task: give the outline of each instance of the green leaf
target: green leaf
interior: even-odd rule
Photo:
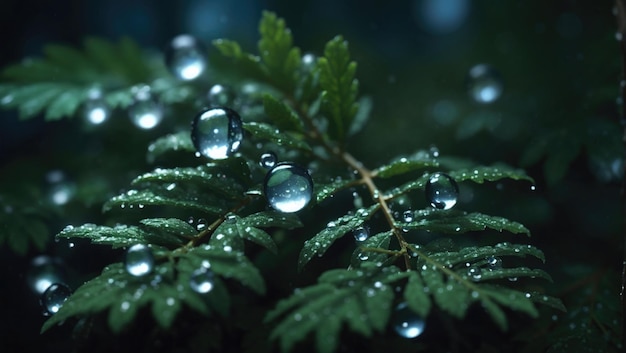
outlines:
[[[148,190],[140,190],[132,189],[123,194],[113,197],[103,205],[103,211],[110,211],[114,209],[123,209],[142,208],[145,206],[164,206],[182,208],[216,215],[224,213],[228,208],[224,201],[208,195],[203,195],[194,190],[184,190],[183,187],[176,187],[168,190],[168,186],[161,187],[154,186]]]
[[[283,133],[277,128],[265,123],[251,122],[243,124],[244,129],[250,133],[256,138],[261,139],[265,139],[275,143],[278,145],[290,148],[294,148],[306,151],[311,151],[310,147],[303,139],[292,134]]]
[[[428,315],[432,305],[429,296],[426,292],[426,287],[421,277],[416,272],[410,271],[409,278],[404,290],[404,298],[409,308],[419,315],[424,318]]]
[[[291,92],[295,86],[297,70],[300,66],[301,61],[299,48],[293,47],[293,41],[291,31],[287,28],[283,19],[277,17],[273,12],[264,11],[259,26],[259,30],[261,37],[258,44],[258,49],[263,63],[271,80],[278,86]]]
[[[314,183],[314,193],[316,196],[316,202],[319,203],[323,201],[329,197],[331,197],[339,191],[344,189],[348,187],[354,183],[353,180],[337,178],[337,179],[329,183]]]
[[[365,250],[368,249],[389,249],[390,241],[394,231],[389,230],[389,231],[379,233],[371,236],[357,246],[351,257],[351,264],[355,267],[359,267],[366,261],[373,263],[384,263],[389,258],[389,254]],[[363,255],[367,255],[367,260],[363,260]]]
[[[303,226],[296,214],[291,214],[274,211],[263,211],[245,217],[240,219],[239,222],[242,226],[247,226],[264,228],[271,227],[277,227],[287,229],[299,228]]]
[[[358,209],[355,215],[346,215],[341,217],[336,220],[329,223],[326,228],[321,231],[312,238],[306,241],[300,253],[298,264],[299,271],[312,259],[314,255],[322,256],[335,241],[347,233],[360,226],[376,212],[381,205],[375,204],[367,208]]]
[[[302,121],[296,112],[284,102],[280,101],[269,94],[265,94],[263,97],[263,102],[265,113],[278,128],[283,130],[304,133],[304,126]]]
[[[320,72],[320,86],[322,90],[322,113],[329,119],[329,134],[335,139],[343,141],[350,128],[358,110],[358,104],[356,103],[358,91],[358,82],[355,78],[357,64],[350,60],[350,56],[348,48],[348,44],[341,36],[337,36],[327,43],[324,52],[324,57],[318,58],[317,67]]]
[[[153,163],[159,157],[171,151],[195,152],[196,150],[192,143],[189,131],[182,131],[177,133],[168,135],[160,138],[150,144],[148,148],[147,159],[148,163]]]
[[[358,109],[347,134],[351,136],[360,132],[364,127],[369,120],[373,106],[373,102],[371,97],[361,97],[358,102]]]
[[[272,331],[270,338],[279,340],[282,351],[289,351],[295,344],[314,332],[316,333],[317,351],[324,353],[333,352],[337,347],[338,340],[343,322],[351,330],[369,338],[374,332],[383,332],[387,326],[394,296],[391,283],[407,276],[394,267],[380,268],[373,266],[357,271],[338,269],[329,271],[321,275],[316,285],[296,290],[292,296],[279,302],[274,310],[267,314],[266,321],[280,320]]]
[[[537,248],[531,245],[513,244],[507,242],[503,242],[494,246],[470,247],[466,247],[456,251],[444,250],[434,251],[427,255],[436,261],[445,261],[445,266],[453,266],[470,262],[483,261],[489,257],[513,256],[522,257],[529,255],[537,258],[545,263],[545,258],[543,252]]]
[[[439,268],[433,265],[423,265],[421,268],[421,275],[427,288],[432,288],[433,295],[437,306],[457,318],[463,318],[472,300],[469,289],[465,287],[463,283],[452,277],[444,275]]]
[[[212,43],[224,57],[233,59],[237,67],[237,71],[248,79],[253,78],[264,80],[267,78],[267,74],[261,63],[261,58],[251,54],[243,52],[240,46],[237,42],[225,39],[215,39]]]
[[[437,167],[438,165],[437,161],[433,160],[414,160],[405,158],[401,158],[401,159],[394,161],[388,165],[382,166],[373,171],[373,175],[382,178],[387,178],[398,175],[418,170],[422,170],[426,168],[433,167]]]
[[[479,213],[468,213],[452,210],[430,210],[419,210],[414,213],[414,221],[406,223],[402,222],[398,222],[400,226],[404,229],[414,230],[423,229],[431,231],[446,233],[458,234],[471,231],[481,231],[490,228],[501,232],[506,231],[517,234],[520,233],[530,235],[530,231],[520,223],[512,221],[502,217],[492,216]]]
[[[495,181],[507,178],[515,180],[526,180],[534,184],[534,180],[530,177],[521,169],[514,169],[503,164],[502,166],[493,166],[489,167],[485,166],[468,169],[457,170],[449,173],[449,174],[455,181],[459,182],[467,180],[482,184],[486,181]]]

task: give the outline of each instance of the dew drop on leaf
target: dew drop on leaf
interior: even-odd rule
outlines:
[[[366,240],[369,236],[369,230],[365,227],[359,227],[353,230],[353,235],[356,241],[358,242],[362,242]]]
[[[264,193],[270,206],[280,212],[289,213],[297,212],[304,208],[312,199],[313,191],[313,182],[307,170],[293,163],[286,162],[276,164],[267,174],[264,181]]]
[[[474,281],[480,281],[480,280],[482,277],[482,271],[480,267],[472,266],[468,268],[468,276]]]
[[[502,268],[503,262],[501,258],[494,256],[490,256],[485,260],[487,261],[487,265],[490,270],[498,270]]]
[[[425,321],[418,315],[410,309],[406,303],[400,303],[395,309],[392,320],[392,324],[395,331],[399,336],[410,339],[415,338],[422,334],[425,328]]]
[[[124,262],[126,270],[130,275],[138,277],[146,275],[153,271],[154,267],[154,257],[151,249],[147,246],[143,244],[136,244],[127,249]]]
[[[467,87],[470,97],[476,102],[482,104],[489,104],[494,102],[502,95],[503,89],[503,84],[498,72],[490,66],[485,64],[479,64],[472,67],[469,72],[467,78]]]
[[[105,122],[110,116],[111,111],[104,100],[99,98],[96,98],[87,100],[84,104],[83,111],[84,117],[86,122],[93,125],[99,125]]]
[[[214,285],[214,281],[213,279],[214,275],[212,271],[208,268],[204,267],[200,267],[192,272],[190,279],[189,285],[192,290],[198,293],[204,294],[208,293],[213,290]]]
[[[445,173],[433,173],[430,177],[425,187],[425,192],[427,200],[434,208],[446,210],[450,209],[456,205],[459,193],[458,185],[454,179]]]
[[[26,275],[26,280],[32,291],[38,295],[42,294],[54,283],[61,283],[66,281],[65,267],[63,263],[60,259],[51,257],[46,255],[41,255],[34,258]]]
[[[128,112],[130,120],[140,129],[148,130],[154,128],[160,124],[163,119],[163,108],[161,104],[152,97],[149,86],[143,86],[134,89],[135,94],[133,103],[129,108]]]
[[[207,64],[204,47],[197,39],[190,35],[182,34],[173,38],[165,54],[165,62],[171,73],[178,79],[187,81],[195,79],[201,75],[205,71]]]
[[[196,149],[203,156],[216,160],[226,159],[233,153],[237,151],[243,138],[243,131],[241,119],[238,113],[232,109],[220,107],[215,107],[201,111],[195,118],[192,123],[191,138]]]
[[[235,95],[233,90],[228,86],[223,85],[219,84],[214,84],[209,90],[207,94],[207,98],[210,105],[214,107],[218,106],[231,106],[233,103]]]
[[[413,212],[410,210],[408,210],[403,213],[403,218],[405,222],[409,223],[413,221]]]
[[[54,283],[48,287],[41,296],[40,301],[44,311],[44,315],[52,315],[58,312],[69,297],[72,293],[71,289],[67,285],[60,283]]]
[[[261,155],[259,163],[261,167],[268,169],[269,169],[273,168],[276,164],[278,159],[277,155],[273,152],[266,152]]]

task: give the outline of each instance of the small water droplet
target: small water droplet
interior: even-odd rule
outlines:
[[[426,197],[431,206],[438,209],[448,210],[455,206],[458,198],[459,190],[456,181],[448,175],[443,173],[433,173],[430,177],[425,187],[425,191]]]
[[[71,289],[67,285],[60,283],[53,283],[44,291],[40,299],[40,302],[44,310],[44,315],[52,315],[58,312],[69,297],[72,293]]]
[[[136,91],[133,104],[129,107],[128,112],[130,120],[140,129],[148,130],[154,128],[160,124],[163,119],[163,108],[159,102],[152,98],[149,86],[143,86],[136,89]]]
[[[502,268],[503,262],[501,258],[494,256],[490,256],[486,258],[487,264],[489,270],[498,270]]]
[[[516,277],[509,277],[508,280],[512,282],[515,282],[519,279]]]
[[[46,255],[41,255],[34,258],[26,275],[26,280],[30,288],[38,295],[42,294],[54,283],[63,283],[66,279],[66,273],[64,264],[60,259],[51,257]]]
[[[369,254],[368,256],[367,252],[360,252],[358,255],[359,260],[364,261],[368,260],[369,258]]]
[[[226,159],[233,153],[237,151],[243,138],[243,129],[241,119],[238,113],[232,109],[220,107],[215,107],[201,111],[194,119],[192,124],[191,137],[196,150],[203,156],[216,160]]]
[[[259,161],[260,166],[264,168],[269,169],[273,168],[276,164],[278,159],[277,155],[273,152],[266,152],[261,155],[260,162]]]
[[[406,303],[400,303],[395,309],[392,320],[393,327],[397,334],[402,337],[411,339],[417,337],[423,333],[425,328],[425,321],[418,315],[410,309]]]
[[[224,85],[218,84],[214,84],[210,89],[207,95],[208,100],[210,105],[214,107],[225,106],[231,106],[234,100],[235,96],[234,91],[229,87]]]
[[[436,145],[431,145],[429,149],[430,156],[433,158],[438,158],[440,154],[438,147],[434,146]]]
[[[205,71],[207,64],[204,47],[197,39],[190,35],[183,34],[173,38],[165,54],[165,58],[166,64],[174,76],[181,80],[192,80],[200,76]]]
[[[362,242],[366,240],[369,236],[369,230],[365,227],[359,227],[353,230],[353,235],[356,241],[358,242]]]
[[[282,162],[273,167],[266,175],[264,183],[264,194],[271,207],[281,212],[290,213],[297,212],[304,208],[311,200],[313,195],[313,182],[307,170],[293,163],[286,162]]]
[[[103,99],[99,98],[90,99],[84,102],[83,112],[86,122],[87,122],[93,125],[99,125],[107,121],[111,114],[111,110]]]
[[[413,211],[409,210],[408,210],[403,213],[403,218],[405,222],[409,223],[413,221]]]
[[[126,270],[130,275],[139,277],[146,275],[153,271],[154,267],[154,257],[151,249],[147,246],[143,244],[136,244],[127,249],[124,262]]]
[[[468,74],[467,81],[468,92],[471,98],[476,102],[482,104],[489,104],[495,102],[502,94],[504,86],[498,72],[490,66],[485,64],[478,64],[471,68]]]
[[[481,267],[471,266],[468,270],[468,276],[474,281],[480,281],[480,280],[482,277],[482,270],[479,268]]]
[[[204,218],[201,218],[197,220],[196,228],[199,232],[200,231],[204,230],[207,226],[208,223],[207,222]]]

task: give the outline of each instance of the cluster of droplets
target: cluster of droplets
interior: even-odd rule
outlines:
[[[431,175],[428,180],[425,187],[425,193],[427,201],[431,204],[431,206],[438,209],[447,210],[455,206],[457,202],[459,194],[459,189],[455,180],[447,174],[438,172]]]
[[[132,123],[141,129],[146,130],[152,129],[159,125],[162,121],[164,116],[163,107],[152,95],[150,86],[144,85],[140,85],[132,88],[134,100],[128,111],[129,117]]]
[[[479,64],[474,66],[469,70],[467,78],[467,87],[470,97],[476,102],[480,104],[488,104],[493,103],[501,97],[504,87],[499,73],[492,67],[486,64]]]
[[[165,53],[165,61],[167,66],[170,71],[177,79],[185,81],[193,80],[201,76],[205,71],[208,64],[204,46],[193,36],[186,34],[182,34],[173,38],[168,47]]]

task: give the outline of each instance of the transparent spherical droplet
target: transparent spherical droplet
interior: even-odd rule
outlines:
[[[207,61],[204,46],[194,37],[190,35],[184,34],[173,38],[165,54],[165,61],[168,68],[174,76],[181,80],[193,80],[203,74],[207,66]]]
[[[163,108],[159,102],[154,99],[150,93],[150,89],[148,86],[144,86],[136,90],[134,103],[129,108],[128,112],[130,120],[139,128],[146,130],[151,129],[159,125],[163,119]]]
[[[457,201],[459,193],[458,185],[454,179],[448,175],[443,173],[433,173],[430,177],[425,187],[425,192],[427,200],[434,208],[446,210],[454,207]]]
[[[479,281],[482,277],[482,271],[480,267],[472,266],[468,268],[468,276],[474,281]]]
[[[95,125],[99,125],[107,121],[111,114],[111,110],[103,99],[91,99],[87,100],[84,104],[83,112],[85,120],[90,124]]]
[[[197,230],[200,231],[204,230],[207,226],[208,224],[206,220],[207,219],[201,218],[197,220],[196,227]]]
[[[126,271],[130,274],[137,277],[146,275],[152,272],[154,268],[154,257],[151,249],[147,246],[143,244],[136,244],[127,249],[124,262],[125,264]]]
[[[438,158],[440,154],[439,148],[434,145],[431,145],[429,148],[429,152],[431,157],[434,158]]]
[[[71,289],[67,285],[60,283],[53,283],[47,288],[41,296],[40,301],[44,311],[44,315],[52,315],[58,312],[69,297],[72,293]]]
[[[425,320],[411,310],[406,303],[400,303],[395,309],[392,320],[393,327],[397,334],[402,337],[411,339],[417,337],[423,333],[425,328]]]
[[[362,242],[366,240],[369,236],[369,230],[365,227],[359,227],[353,230],[353,235],[356,241],[358,242]]]
[[[66,273],[64,264],[60,259],[51,257],[46,255],[41,255],[34,258],[26,275],[26,280],[30,288],[38,295],[42,294],[54,283],[62,283],[66,281]]]
[[[199,113],[195,118],[192,125],[191,136],[194,145],[197,151],[206,157],[217,160],[225,159],[231,154],[237,151],[243,138],[243,131],[241,119],[238,113],[231,109],[220,107],[213,107],[205,110]]]
[[[207,97],[208,101],[211,106],[231,106],[235,98],[235,94],[233,90],[229,87],[224,85],[218,84],[214,84],[209,90]]]
[[[313,182],[307,170],[293,163],[279,163],[271,169],[265,177],[264,186],[264,193],[271,207],[281,212],[290,213],[297,212],[304,208],[311,200],[313,195]]]
[[[471,98],[476,102],[482,104],[489,104],[494,102],[502,95],[503,89],[503,84],[500,76],[498,72],[490,66],[485,64],[478,64],[471,68],[468,74],[467,81],[468,92]]]
[[[412,222],[414,218],[413,213],[414,212],[410,210],[406,210],[403,214],[403,220],[408,223]]]
[[[487,265],[490,270],[497,270],[502,268],[503,262],[501,258],[493,256],[489,256],[486,260],[487,261]]]
[[[259,163],[261,167],[269,169],[273,168],[276,164],[278,160],[278,159],[277,155],[273,152],[266,152],[261,155],[260,161]]]
[[[213,290],[214,284],[214,276],[213,272],[209,269],[204,266],[193,271],[190,280],[190,288],[196,292],[203,294],[208,293]]]

